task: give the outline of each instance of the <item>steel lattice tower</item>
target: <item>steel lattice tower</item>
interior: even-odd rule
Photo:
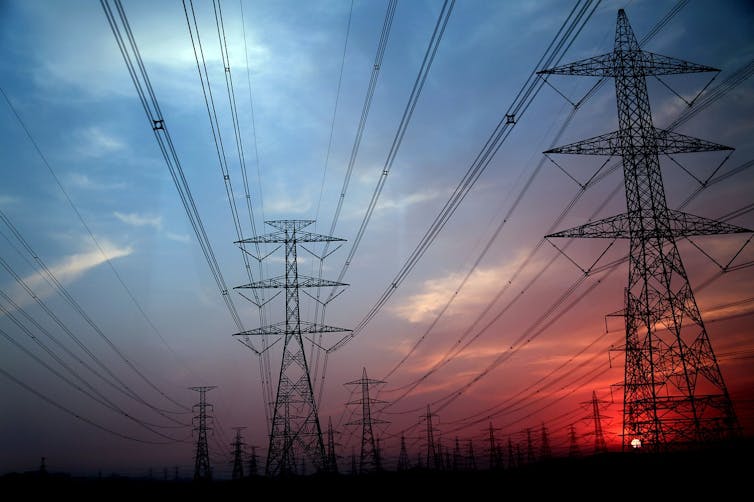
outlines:
[[[326,471],[335,474],[339,473],[338,472],[337,459],[334,436],[335,435],[332,423],[331,417],[328,417],[327,440],[327,458]]]
[[[694,443],[734,436],[740,430],[736,416],[676,245],[677,239],[685,237],[750,232],[743,228],[704,218],[668,208],[660,168],[659,155],[727,150],[732,148],[653,127],[646,82],[648,76],[717,71],[713,68],[645,51],[640,48],[623,9],[618,12],[614,50],[609,53],[541,71],[542,74],[552,74],[612,77],[615,81],[619,127],[618,131],[552,149],[545,153],[622,156],[627,212],[553,234],[547,237],[630,239],[628,286],[625,293],[626,353],[623,422],[623,449],[636,439],[653,450],[675,444]]]
[[[232,479],[235,480],[244,478],[243,468],[244,446],[245,444],[242,439],[241,431],[247,427],[234,427],[235,433],[234,441],[231,446],[233,447],[233,460]]]
[[[401,443],[397,469],[399,471],[404,471],[409,469],[409,460],[405,442],[405,436],[401,434]]]
[[[592,407],[594,426],[594,434],[595,438],[594,449],[595,454],[603,453],[607,452],[606,442],[604,436],[601,421],[601,417],[599,405],[599,401],[597,398],[596,393],[594,390],[591,403]]]
[[[371,404],[385,402],[370,397],[370,393],[369,386],[387,383],[381,380],[369,379],[365,368],[363,368],[362,377],[358,380],[348,382],[344,385],[356,385],[361,387],[361,398],[357,400],[346,403],[350,405],[359,404],[362,406],[362,414],[360,420],[348,422],[348,425],[362,425],[362,433],[361,448],[359,462],[359,473],[362,474],[381,470],[379,451],[375,439],[373,431],[373,424],[380,423],[388,423],[385,421],[373,418],[371,414]]]
[[[315,220],[274,220],[265,222],[278,230],[271,233],[238,241],[243,244],[282,244],[285,249],[285,275],[241,285],[235,289],[251,289],[274,288],[285,290],[285,321],[235,334],[242,337],[271,335],[283,338],[282,356],[275,402],[272,412],[271,432],[265,471],[268,476],[290,475],[296,472],[296,459],[310,462],[318,469],[326,469],[327,459],[309,368],[304,351],[304,335],[319,333],[345,332],[350,330],[300,320],[299,288],[345,286],[346,284],[298,274],[297,257],[297,246],[303,243],[343,241],[344,239],[312,233],[302,229],[312,224]]]
[[[193,418],[194,431],[198,431],[195,456],[195,460],[194,481],[210,481],[212,478],[212,472],[209,458],[207,434],[208,428],[208,419],[212,419],[207,414],[208,409],[212,410],[214,407],[206,402],[206,393],[217,387],[213,386],[202,386],[198,387],[190,387],[190,389],[199,392],[200,398],[199,403],[192,407],[199,413]]]
[[[569,428],[569,452],[568,457],[572,458],[580,456],[580,450],[578,444],[575,427],[572,423]]]
[[[431,413],[430,405],[427,405],[427,411],[424,417],[426,421],[426,439],[427,443],[426,462],[426,468],[440,470],[442,467],[442,460],[439,454],[434,438],[434,429],[432,420],[435,415]]]

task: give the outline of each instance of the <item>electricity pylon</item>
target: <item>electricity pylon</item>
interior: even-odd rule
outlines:
[[[499,454],[498,445],[494,433],[495,430],[501,430],[498,428],[494,428],[491,421],[487,430],[488,434],[488,438],[489,444],[488,448],[489,450],[489,469],[492,470],[500,469],[502,466],[502,459]]]
[[[540,453],[540,460],[545,460],[550,459],[552,455],[552,451],[550,446],[549,441],[548,431],[546,427],[543,422],[541,430]]]
[[[595,440],[594,453],[596,454],[608,452],[603,432],[601,421],[601,417],[599,404],[600,404],[595,391],[593,391],[592,400],[592,410],[594,425],[594,432]]]
[[[242,479],[244,476],[243,468],[244,446],[245,444],[242,439],[241,431],[247,427],[234,427],[235,433],[234,441],[231,446],[233,447],[233,459],[232,478],[233,480]]]
[[[333,427],[331,417],[328,417],[327,442],[327,461],[326,468],[327,472],[334,474],[338,474],[337,457],[335,447],[336,443],[334,437],[335,433]]]
[[[569,457],[574,458],[580,456],[580,450],[578,444],[575,427],[572,423],[569,428]]]
[[[628,284],[625,293],[626,355],[624,389],[623,430],[623,448],[640,445],[656,450],[674,445],[697,443],[735,436],[739,430],[738,422],[676,244],[677,239],[693,236],[744,233],[751,230],[667,208],[658,155],[732,150],[728,147],[654,127],[645,77],[663,75],[719,71],[714,68],[644,51],[639,46],[623,9],[618,12],[614,48],[612,52],[541,71],[540,74],[582,75],[615,78],[619,130],[549,150],[545,153],[622,156],[627,212],[552,234],[546,237],[624,239],[630,241]]]
[[[278,336],[283,338],[282,358],[274,407],[272,411],[271,432],[265,471],[268,476],[290,475],[296,472],[296,458],[310,462],[318,469],[326,469],[327,459],[309,368],[304,351],[304,336],[309,334],[343,332],[351,330],[300,320],[299,288],[345,286],[346,284],[298,274],[297,257],[297,247],[303,243],[343,241],[344,239],[312,233],[302,229],[315,222],[312,220],[274,220],[265,222],[278,230],[271,233],[242,240],[241,244],[283,244],[285,249],[285,275],[253,282],[236,288],[243,289],[279,288],[285,290],[285,321],[235,334],[245,340],[252,336]]]
[[[398,462],[397,471],[405,471],[410,468],[408,455],[405,442],[405,436],[401,434],[401,444],[399,457]]]
[[[197,432],[197,439],[195,457],[194,481],[210,481],[212,478],[212,472],[209,458],[207,434],[208,428],[208,422],[212,417],[207,414],[208,409],[212,410],[214,407],[206,402],[206,393],[217,387],[213,386],[201,386],[197,387],[190,387],[189,389],[199,392],[200,398],[199,403],[193,406],[194,410],[198,411],[197,415],[193,417],[193,430]]]
[[[373,418],[371,412],[371,404],[385,402],[370,397],[370,393],[369,386],[387,383],[381,380],[369,379],[365,368],[363,368],[362,377],[358,380],[348,382],[344,385],[357,385],[361,387],[361,398],[347,403],[348,405],[360,404],[362,408],[362,412],[360,420],[349,422],[348,425],[362,425],[362,430],[361,449],[359,463],[359,473],[363,474],[382,470],[379,453],[373,431],[373,424],[382,423],[387,423],[386,421]]]
[[[431,414],[430,405],[427,405],[427,411],[425,416],[423,417],[426,422],[426,439],[427,443],[426,462],[426,468],[429,469],[442,470],[442,460],[434,439],[433,417],[437,415]]]

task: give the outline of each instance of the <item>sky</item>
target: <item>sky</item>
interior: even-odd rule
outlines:
[[[0,418],[0,472],[34,470],[45,456],[49,470],[86,474],[112,472],[136,476],[177,466],[182,476],[191,476],[194,450],[190,409],[199,396],[188,387],[209,385],[214,417],[209,446],[217,476],[228,476],[233,427],[245,427],[244,440],[263,456],[268,441],[259,357],[232,336],[237,330],[208,267],[99,2],[1,1],[0,9],[0,133],[1,287],[0,390],[5,405]],[[490,421],[501,440],[523,445],[529,428],[537,439],[546,426],[555,452],[567,451],[569,427],[573,424],[584,452],[593,447],[592,392],[598,397],[608,446],[620,448],[623,318],[608,315],[622,309],[627,265],[581,278],[607,243],[591,241],[558,242],[568,259],[542,236],[626,210],[620,169],[570,203],[605,159],[559,155],[556,166],[541,154],[549,148],[617,129],[615,94],[611,81],[583,103],[557,137],[574,106],[597,80],[589,77],[555,77],[536,94],[471,190],[410,273],[358,335],[333,353],[310,352],[323,426],[332,418],[344,467],[360,438],[348,385],[363,372],[386,382],[375,387],[377,416],[386,422],[375,427],[389,465],[396,461],[402,433],[413,458],[422,451],[426,406],[433,406],[435,434],[447,446],[458,437],[481,454]],[[576,2],[456,1],[393,162],[389,154],[443,4],[440,0],[402,1],[397,5],[334,235],[347,241],[324,261],[323,277],[334,280],[341,271],[383,172],[390,169],[371,217],[343,279],[350,286],[327,306],[325,323],[346,328],[359,325],[405,263],[515,99]],[[265,219],[316,219],[310,230],[325,234],[331,228],[353,150],[388,4],[384,1],[225,1],[220,2],[253,218],[257,232],[271,231]],[[200,79],[182,1],[123,1],[123,6],[221,273],[229,288],[248,283]],[[678,245],[722,371],[746,435],[754,434],[753,268],[744,267],[721,274],[719,264],[746,265],[754,256],[749,234],[681,240]],[[723,218],[752,204],[754,172],[744,165],[754,157],[754,82],[747,78],[678,127],[677,131],[736,148],[730,156],[718,152],[661,159],[668,206],[678,208],[723,163],[716,175],[738,172],[704,188],[683,210],[710,218]],[[642,48],[721,69],[709,91],[752,61],[754,10],[749,2],[691,0]],[[252,233],[212,1],[196,1],[194,9],[243,237]],[[602,1],[563,55],[563,63],[611,51],[617,10],[624,7],[639,40],[677,4],[672,1]],[[671,125],[714,75],[693,74],[647,81],[656,127]],[[229,293],[247,330],[260,327],[258,309],[233,290]],[[35,256],[46,265],[87,317],[83,316],[39,274]],[[279,250],[264,261],[264,276],[282,275],[284,260]],[[299,272],[317,276],[317,259],[299,249]],[[628,243],[619,241],[601,258],[600,265],[627,255]],[[284,320],[280,296],[264,308],[269,323]],[[314,320],[315,303],[302,295],[301,319]],[[754,214],[744,211],[728,221],[754,229]],[[268,351],[273,376],[280,368],[280,349]],[[340,339],[325,334],[325,347]]]

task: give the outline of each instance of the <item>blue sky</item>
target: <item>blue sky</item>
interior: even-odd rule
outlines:
[[[96,2],[39,2],[0,1],[0,85],[105,253],[160,334],[150,327],[88,235],[5,100],[0,103],[1,209],[94,321],[136,366],[179,402],[190,406],[196,398],[189,385],[218,385],[209,395],[219,421],[210,445],[216,464],[225,463],[232,426],[247,426],[248,443],[266,447],[258,358],[230,336],[235,331],[176,193],[100,5]],[[244,2],[245,45],[238,2],[221,2],[257,230],[263,230],[263,219],[316,219],[318,232],[326,232],[332,220],[358,124],[386,8],[386,1],[355,1],[343,60],[350,1]],[[345,279],[352,286],[328,307],[328,324],[354,327],[378,298],[444,204],[572,8],[573,1],[503,2],[458,0],[372,220]],[[552,89],[544,87],[446,228],[403,285],[358,338],[330,356],[320,418],[341,419],[348,393],[341,383],[357,379],[363,365],[375,379],[384,376],[422,335],[459,283],[550,144],[571,106]],[[247,282],[233,226],[181,2],[124,1],[124,7],[226,282],[232,287]],[[87,473],[101,469],[130,473],[192,463],[190,430],[163,429],[186,443],[147,445],[114,437],[61,412],[7,379],[0,379],[6,406],[1,418],[0,471],[32,469],[44,455],[53,468]],[[398,5],[354,171],[335,234],[349,241],[325,263],[325,277],[337,277],[382,169],[442,3],[405,0]],[[402,369],[391,376],[386,391],[409,382],[437,361],[512,275],[579,187],[549,163],[535,180],[498,239],[439,324]],[[569,358],[605,330],[603,316],[621,308],[626,268],[604,278],[594,293],[442,413],[440,426],[522,390],[554,365]],[[753,59],[754,10],[748,2],[691,1],[644,48],[722,69],[711,88]],[[459,357],[393,408],[384,442],[389,451],[398,449],[390,435],[417,421],[418,409],[476,375],[578,276],[578,269],[561,257],[505,317]],[[753,159],[754,89],[748,79],[677,130],[736,148],[721,173]],[[161,439],[81,395],[1,338],[0,367],[74,411],[122,433],[153,441]],[[41,278],[5,239],[0,239],[0,256],[113,372],[161,407],[176,408],[142,382]],[[564,57],[565,62],[611,51],[617,9],[624,6],[639,39],[676,3],[668,1],[602,2]],[[243,191],[211,2],[195,2],[197,17],[238,206],[244,208]],[[704,191],[686,210],[715,219],[751,203],[754,179],[750,169]],[[560,144],[607,132],[617,128],[613,85],[607,85],[579,110]],[[746,305],[714,311],[713,307],[751,297],[751,268],[724,275],[696,294],[701,310],[711,317],[749,312]],[[578,407],[596,387],[604,397],[623,375],[618,365],[598,380],[577,388],[566,399],[505,429],[510,436]],[[709,324],[713,345],[720,352],[751,351],[750,316]],[[74,350],[75,346],[3,268],[0,286],[23,310]],[[686,105],[654,80],[649,84],[656,127],[666,127]],[[579,202],[558,228],[567,228],[584,222],[621,178],[615,174]],[[750,395],[754,382],[750,359],[720,359],[734,396]],[[669,206],[676,207],[696,188],[694,180],[666,161],[664,174]],[[715,274],[716,266],[686,242],[681,247],[693,287]],[[699,242],[711,256],[727,261],[746,238],[720,237]],[[691,99],[712,76],[704,74],[664,79],[680,95]],[[551,82],[572,101],[580,98],[595,81],[562,76]],[[699,178],[712,171],[725,155],[709,154],[681,159]],[[164,417],[117,394],[112,399],[143,420],[168,426]],[[548,246],[535,256],[513,285],[525,284],[556,253]],[[600,161],[563,157],[562,166],[585,181]],[[0,328],[41,358],[48,357],[5,315]],[[604,354],[590,364],[607,366],[610,341],[620,338],[620,325],[585,354]],[[260,325],[255,309],[236,294],[235,301],[248,328]],[[593,243],[574,243],[572,256],[584,263],[595,256]],[[597,216],[619,213],[626,204],[620,190]],[[267,274],[283,273],[279,253],[267,263]],[[747,213],[731,222],[753,229],[754,217]],[[312,259],[300,252],[300,270],[313,272]],[[270,303],[271,320],[282,320],[282,304]],[[333,116],[341,62],[343,70],[337,113]],[[754,254],[748,245],[736,263],[750,261]],[[256,129],[251,129],[250,83]],[[303,304],[303,315],[312,316],[311,302]],[[343,444],[356,444],[345,429]],[[610,410],[617,429],[620,410]],[[473,438],[479,427],[460,433]],[[332,122],[332,145],[325,169]]]

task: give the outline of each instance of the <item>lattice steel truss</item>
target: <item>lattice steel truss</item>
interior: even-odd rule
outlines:
[[[626,355],[624,388],[623,445],[624,450],[638,439],[643,446],[658,450],[673,445],[705,442],[736,436],[740,427],[676,245],[677,239],[692,236],[751,232],[743,228],[670,209],[667,205],[658,155],[727,150],[732,148],[653,127],[646,81],[648,76],[718,71],[714,68],[644,51],[639,46],[623,9],[618,12],[614,49],[609,53],[541,71],[541,74],[580,75],[615,78],[619,127],[617,131],[549,150],[547,154],[613,155],[622,157],[627,208],[625,213],[552,234],[547,237],[629,239],[630,245],[628,286],[625,293]]]

